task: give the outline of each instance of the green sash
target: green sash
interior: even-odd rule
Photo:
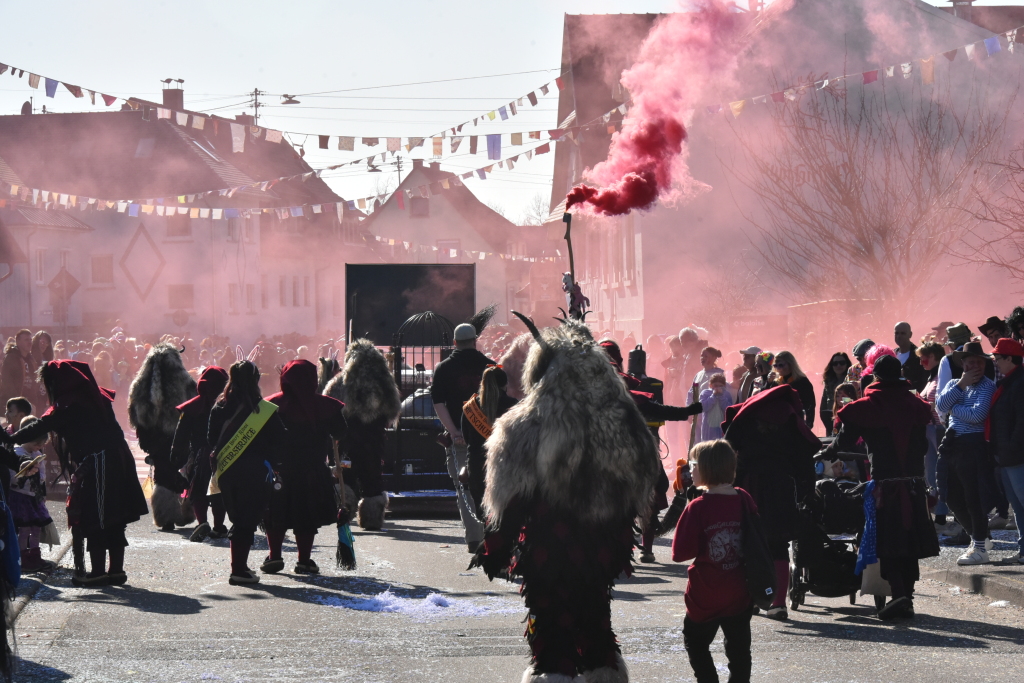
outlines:
[[[262,399],[259,404],[259,413],[253,412],[246,418],[238,429],[216,456],[216,470],[213,475],[214,482],[238,460],[266,424],[273,414],[278,410],[278,406]]]

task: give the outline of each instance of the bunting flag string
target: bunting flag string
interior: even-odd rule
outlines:
[[[364,164],[371,165],[378,156],[383,164],[386,153],[382,152],[371,156],[328,166],[323,168],[271,179],[255,181],[249,184],[189,193],[173,194],[162,197],[105,199],[101,198],[86,198],[98,203],[113,204],[121,203],[172,207],[178,205],[188,207],[194,203],[213,196],[232,198],[237,193],[244,190],[267,192],[279,183],[300,180],[304,182],[314,177],[320,178],[324,172]],[[477,154],[476,138],[484,137],[487,144],[488,159],[501,159],[500,153],[505,138],[509,138],[512,147],[522,146],[524,140],[537,140],[558,141],[565,138],[575,141],[584,132],[599,128],[612,132],[621,126],[622,118],[628,110],[627,104],[622,104],[585,124],[573,127],[479,136],[463,136],[457,139],[452,137],[452,154],[459,148],[464,137],[470,138],[469,144],[470,154]],[[58,196],[76,197],[71,194],[57,191],[22,187],[21,192],[35,193],[39,196]],[[509,160],[513,165],[521,154],[544,154],[535,148],[512,155]],[[233,146],[238,142],[233,134],[232,140]],[[497,139],[492,148],[492,139]],[[489,154],[494,149],[496,156]]]
[[[438,145],[436,138],[457,137],[470,122],[475,127],[485,118],[492,122],[499,114],[502,121],[516,115],[524,108],[524,99],[532,108],[539,104],[538,89],[542,95],[550,94],[553,83],[557,92],[565,88],[564,78],[569,71],[565,71],[553,80],[503,105],[458,124],[447,126],[438,132],[426,137],[368,137],[315,134],[249,126],[248,137],[253,140],[261,138],[274,143],[282,142],[284,134],[316,138],[320,149],[330,149],[332,137],[337,139],[337,150],[354,152],[357,140],[362,146],[373,148],[381,144],[382,138],[386,143],[386,151],[396,153],[403,148],[408,152],[423,145],[425,140],[432,139],[436,151]],[[207,120],[216,119],[231,125],[234,152],[243,152],[247,126],[227,119],[188,112],[160,106],[150,107],[136,97],[121,98],[28,72],[23,69],[0,63],[0,75],[9,72],[18,79],[29,73],[28,86],[37,90],[40,80],[44,82],[47,97],[54,98],[59,85],[63,85],[75,98],[83,98],[87,92],[95,105],[98,93],[107,107],[121,99],[135,111],[144,106],[156,109],[156,118],[172,120],[180,126],[188,127],[190,118],[192,127],[203,131]]]
[[[714,104],[704,107],[708,114],[714,115],[729,111],[735,120],[744,112],[746,103],[759,104],[766,104],[770,101],[779,103],[797,100],[804,90],[821,90],[846,79],[859,79],[864,86],[877,82],[883,73],[885,78],[892,78],[898,73],[905,79],[911,78],[915,72],[920,74],[922,85],[930,85],[934,83],[936,58],[940,53],[951,63],[961,49],[969,61],[991,58],[1003,50],[1004,40],[1007,52],[1015,54],[1018,35],[1024,25],[985,39],[943,52],[896,65],[824,79],[811,84],[804,84],[790,87],[780,91],[735,101],[724,104]]]

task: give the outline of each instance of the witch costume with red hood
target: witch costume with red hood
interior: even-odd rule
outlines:
[[[188,494],[196,518],[199,524],[189,539],[199,543],[208,537],[223,538],[229,532],[224,524],[225,510],[221,494],[208,493],[212,471],[210,457],[212,446],[209,442],[207,432],[211,410],[228,382],[228,374],[223,368],[212,366],[205,369],[200,378],[197,387],[198,395],[176,407],[181,415],[174,435],[170,459],[175,470],[185,469],[188,482]],[[214,526],[210,528],[207,513],[212,507]]]
[[[295,573],[316,573],[320,570],[310,556],[318,527],[336,523],[337,510],[332,469],[334,462],[333,440],[345,438],[346,426],[342,402],[319,393],[316,366],[307,360],[295,360],[287,364],[281,372],[280,382],[282,391],[266,398],[279,407],[278,413],[288,431],[288,437],[278,453],[275,468],[280,475],[282,486],[273,492],[263,526],[266,531],[270,552],[261,569],[266,573],[275,573],[284,568],[282,545],[286,530],[294,530],[298,555]]]
[[[820,456],[825,459],[838,459],[838,453],[850,449],[860,437],[868,446],[872,478],[875,503],[876,550],[881,576],[890,583],[893,599],[878,612],[883,619],[913,616],[913,585],[919,578],[918,559],[939,555],[938,539],[928,511],[927,488],[924,478],[924,456],[928,449],[926,428],[931,419],[931,409],[925,401],[913,393],[910,382],[901,378],[902,366],[894,356],[884,356],[875,362],[873,375],[876,381],[867,387],[864,397],[848,404],[837,413],[840,429],[836,439]]]
[[[724,437],[737,452],[736,487],[744,489],[753,497],[763,522],[770,550],[775,561],[778,591],[767,616],[780,620],[788,618],[785,603],[789,579],[789,542],[797,537],[800,521],[797,503],[812,493],[816,477],[813,456],[821,449],[821,443],[807,426],[798,392],[790,385],[781,385],[755,395],[742,404],[728,407],[723,425]]]
[[[88,364],[78,361],[62,360],[47,362],[40,374],[51,404],[39,421],[15,433],[11,438],[15,443],[22,444],[36,440],[48,433],[57,434],[55,441],[63,472],[71,475],[66,510],[74,544],[75,574],[73,578],[74,585],[96,585],[123,584],[127,579],[123,567],[125,548],[128,544],[125,534],[126,526],[147,514],[148,508],[137,474],[135,461],[113,412],[114,391],[99,387]],[[84,543],[87,539],[92,571],[86,575],[84,565]],[[109,571],[105,566],[108,552],[110,557]]]

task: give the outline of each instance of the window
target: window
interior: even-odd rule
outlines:
[[[292,305],[296,307],[300,306],[300,295],[299,280],[298,276],[293,276],[292,289],[293,298]]]
[[[410,201],[410,216],[415,217],[429,217],[429,198],[423,197],[412,197]]]
[[[255,284],[246,284],[246,309],[248,313],[256,313],[255,294]]]
[[[303,279],[303,288],[304,306],[311,306],[311,280],[309,276],[305,276]]]
[[[255,220],[250,218],[244,221],[244,231],[245,241],[251,243],[255,241]]]
[[[99,255],[91,257],[91,282],[95,285],[110,285],[114,283],[114,276],[113,255]]]
[[[70,250],[61,250],[59,254],[60,260],[60,268],[67,270],[68,268]]]
[[[332,315],[335,317],[341,317],[342,313],[342,287],[337,285],[332,287]]]
[[[228,231],[227,236],[228,240],[237,242],[239,240],[240,230],[240,219],[236,218],[231,218],[226,222],[228,223],[227,227]]]
[[[437,263],[455,263],[460,262],[461,244],[460,240],[438,240],[437,243],[438,250],[437,255]]]
[[[194,308],[194,290],[192,284],[181,284],[177,285],[168,285],[168,298],[169,308],[175,310],[181,309],[186,310]]]
[[[228,308],[231,313],[238,313],[239,309],[239,285],[236,283],[230,283],[228,289]]]
[[[134,156],[136,158],[149,158],[152,156],[156,141],[155,138],[141,138],[138,144]]]
[[[166,220],[167,224],[167,237],[188,237],[192,236],[191,221],[188,214],[180,214],[175,211],[175,214],[167,216]]]
[[[285,276],[280,276],[279,281],[279,305],[283,307],[287,305],[287,280]]]
[[[268,281],[269,279],[267,275],[261,275],[261,286],[260,290],[261,298],[261,309],[269,309],[269,285]]]
[[[35,253],[35,282],[40,285],[45,284],[45,277],[44,270],[46,249],[38,249]]]

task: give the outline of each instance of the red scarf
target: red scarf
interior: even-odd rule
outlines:
[[[992,398],[990,409],[986,418],[985,427],[985,437],[986,441],[991,441],[991,424],[992,408],[999,399],[1003,391],[1006,380],[1014,374],[1020,366],[1016,366],[1009,374],[1005,375],[1003,380],[999,382]]]

